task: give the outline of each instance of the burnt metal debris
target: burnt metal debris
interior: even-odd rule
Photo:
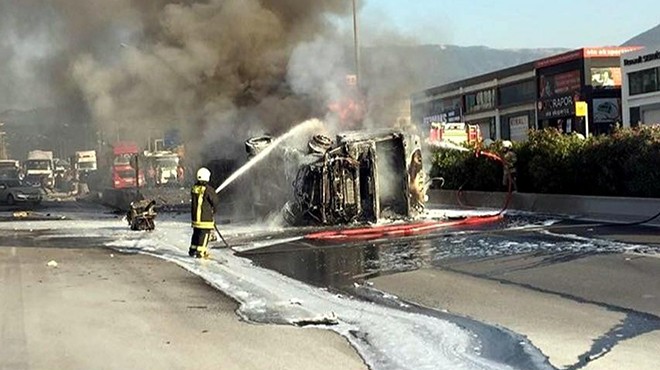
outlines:
[[[127,220],[131,230],[138,231],[151,231],[155,229],[155,218],[157,214],[154,209],[156,204],[155,200],[141,200],[137,201],[131,202],[129,211],[127,213]]]
[[[326,136],[316,135],[310,140],[308,157],[313,157],[300,167],[293,183],[293,199],[286,203],[283,210],[284,219],[291,225],[336,225],[358,223],[376,222],[380,219],[413,219],[424,210],[425,194],[425,176],[422,166],[421,143],[418,136],[398,131],[352,132],[338,135],[334,142]]]

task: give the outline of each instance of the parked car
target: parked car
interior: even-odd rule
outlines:
[[[9,205],[13,205],[17,203],[30,203],[37,204],[42,201],[42,194],[41,189],[25,185],[19,180],[0,180],[0,202],[5,203]]]

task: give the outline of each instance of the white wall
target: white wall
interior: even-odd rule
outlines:
[[[660,123],[660,91],[644,94],[630,96],[629,83],[628,74],[652,68],[660,67],[660,59],[656,59],[645,62],[642,62],[630,65],[625,65],[624,60],[635,60],[636,58],[660,52],[660,46],[646,48],[636,51],[622,54],[621,58],[622,78],[622,97],[623,123],[624,127],[630,127],[630,108],[640,107],[640,116],[644,123]]]

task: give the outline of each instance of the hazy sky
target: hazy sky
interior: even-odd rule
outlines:
[[[660,0],[553,0],[549,1],[527,0],[356,0],[364,2],[361,16],[362,28],[384,22],[393,22],[400,30],[424,43],[443,44],[454,44],[463,46],[478,45],[501,48],[569,47],[618,45],[646,30],[660,24]]]

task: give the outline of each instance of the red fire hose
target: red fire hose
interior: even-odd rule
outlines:
[[[504,215],[500,214],[484,216],[472,216],[454,220],[440,221],[423,221],[405,224],[374,226],[340,230],[333,230],[314,233],[306,235],[305,239],[309,240],[324,241],[352,241],[369,240],[393,237],[401,237],[428,233],[443,228],[455,226],[472,225],[493,222],[502,219]]]
[[[509,172],[508,195],[502,208],[499,212],[493,215],[481,216],[467,216],[462,218],[442,221],[422,221],[405,224],[372,226],[339,230],[333,230],[307,234],[304,239],[319,241],[350,241],[371,240],[392,237],[401,237],[429,233],[435,230],[448,227],[480,224],[492,222],[499,220],[503,218],[503,214],[508,207],[512,194],[512,180]],[[476,156],[483,156],[499,162],[504,166],[506,165],[505,161],[495,153],[477,150]]]
[[[508,207],[510,203],[512,196],[512,189],[513,191],[512,182],[512,177],[510,172],[507,173],[508,179],[508,183],[507,196],[499,214],[503,213]],[[475,154],[478,157],[483,156],[501,163],[504,168],[506,166],[506,162],[498,155],[494,153],[477,150]],[[458,190],[456,194],[457,201],[460,206],[464,208],[468,208],[467,207],[462,200],[461,197],[463,193],[463,185],[461,185]]]

